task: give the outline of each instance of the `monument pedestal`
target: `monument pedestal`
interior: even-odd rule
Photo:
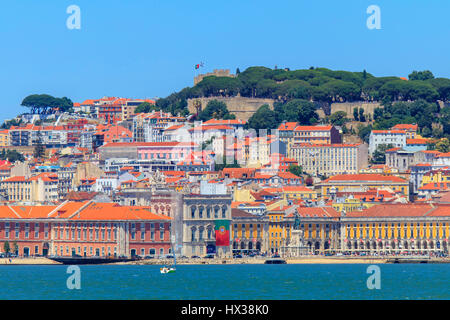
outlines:
[[[303,256],[308,254],[308,250],[306,246],[304,245],[303,232],[302,230],[295,230],[295,229],[291,231],[291,237],[289,242],[286,246],[282,247],[282,253],[284,257],[296,257]]]

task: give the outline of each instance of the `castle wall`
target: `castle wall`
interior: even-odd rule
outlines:
[[[273,105],[275,100],[271,99],[256,98],[252,98],[242,97],[237,96],[235,97],[215,97],[188,99],[188,108],[189,112],[195,114],[197,111],[194,106],[194,100],[200,100],[202,110],[206,107],[209,101],[213,100],[217,100],[225,103],[230,113],[235,114],[236,118],[247,121],[262,105],[267,104],[273,111]]]

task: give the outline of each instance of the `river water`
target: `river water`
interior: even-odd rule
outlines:
[[[327,264],[248,265],[178,265],[176,273],[161,275],[158,266],[152,265],[80,265],[79,289],[69,289],[67,283],[70,276],[69,287],[75,284],[72,273],[67,273],[68,266],[58,265],[10,265],[0,266],[0,299],[171,299],[251,299],[274,299],[278,300],[319,299],[450,299],[450,264],[380,264],[380,289],[368,289],[367,280],[372,275],[367,273],[368,264]]]

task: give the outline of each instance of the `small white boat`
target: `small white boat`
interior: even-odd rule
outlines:
[[[173,249],[174,236],[171,236],[171,244],[174,261],[174,263],[172,266],[168,267],[169,266],[164,266],[160,268],[160,273],[163,274],[171,273],[175,273],[176,269],[176,255]]]
[[[177,270],[176,269],[175,267],[164,267],[160,268],[160,270],[161,274],[172,273],[173,273]]]

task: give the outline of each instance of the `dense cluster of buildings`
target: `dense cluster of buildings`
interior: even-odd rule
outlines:
[[[448,252],[450,219],[450,154],[428,149],[428,141],[417,134],[417,125],[399,124],[388,130],[372,130],[368,143],[345,142],[341,129],[332,125],[304,126],[295,122],[283,122],[276,130],[263,134],[246,129],[246,122],[238,119],[197,122],[190,118],[159,111],[135,113],[137,106],[144,102],[155,104],[151,99],[130,99],[106,97],[74,104],[74,113],[24,121],[20,124],[0,131],[0,147],[4,159],[0,161],[0,252],[8,247],[20,255],[95,256],[162,256],[174,253],[187,256],[215,255],[228,258],[234,254],[287,253],[295,221],[299,221],[308,254],[319,254],[340,252],[390,254],[406,251],[415,253]],[[385,164],[369,165],[369,159],[383,146],[386,157]],[[25,161],[10,161],[5,152],[14,150],[22,154]],[[224,234],[229,241],[223,242]]]

